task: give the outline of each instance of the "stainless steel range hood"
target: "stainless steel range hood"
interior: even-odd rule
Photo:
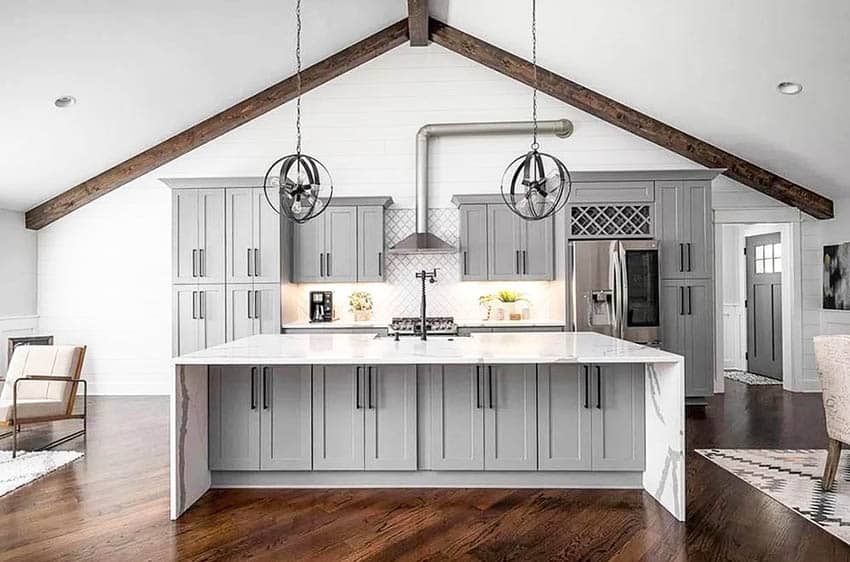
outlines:
[[[460,123],[427,124],[420,128],[416,137],[416,231],[399,242],[388,250],[389,253],[400,254],[442,254],[457,252],[456,248],[428,231],[428,162],[429,140],[432,136],[461,135],[528,134],[532,133],[534,124],[530,121],[514,122]],[[567,119],[538,121],[538,134],[553,134],[561,138],[569,137],[573,131],[573,124]]]

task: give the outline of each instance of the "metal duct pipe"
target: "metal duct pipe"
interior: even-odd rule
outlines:
[[[481,135],[508,134],[532,134],[534,125],[532,121],[518,121],[514,122],[455,123],[427,124],[421,127],[416,135],[416,233],[423,234],[428,232],[428,165],[429,139],[434,136]],[[557,120],[538,121],[538,134],[542,135],[553,134],[561,138],[568,138],[573,132],[573,124],[567,118]]]

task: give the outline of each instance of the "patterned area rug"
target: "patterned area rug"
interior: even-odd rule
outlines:
[[[750,385],[781,385],[782,381],[777,380],[756,374],[738,370],[728,369],[723,371],[726,378]]]
[[[82,457],[84,453],[73,451],[54,450],[56,451],[43,451],[31,452],[19,451],[17,457],[13,459],[11,451],[0,451],[0,496],[2,496]]]
[[[787,450],[709,449],[695,451],[702,455],[843,541],[850,545],[850,451],[843,451],[834,486],[830,492],[822,489],[822,476],[826,458],[826,450]]]

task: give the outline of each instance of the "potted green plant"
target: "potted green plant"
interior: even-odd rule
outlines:
[[[522,316],[521,312],[516,309],[516,303],[523,302],[527,302],[527,298],[521,293],[517,291],[506,290],[502,290],[497,293],[497,298],[504,306],[504,311],[502,314],[502,320],[506,314],[510,320],[520,320]]]
[[[369,321],[372,317],[373,302],[370,293],[363,291],[355,291],[349,297],[349,309],[353,312],[355,321]]]

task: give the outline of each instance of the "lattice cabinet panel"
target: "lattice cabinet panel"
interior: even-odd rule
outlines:
[[[615,205],[573,205],[569,207],[569,238],[645,238],[654,236],[654,204],[617,204]]]

